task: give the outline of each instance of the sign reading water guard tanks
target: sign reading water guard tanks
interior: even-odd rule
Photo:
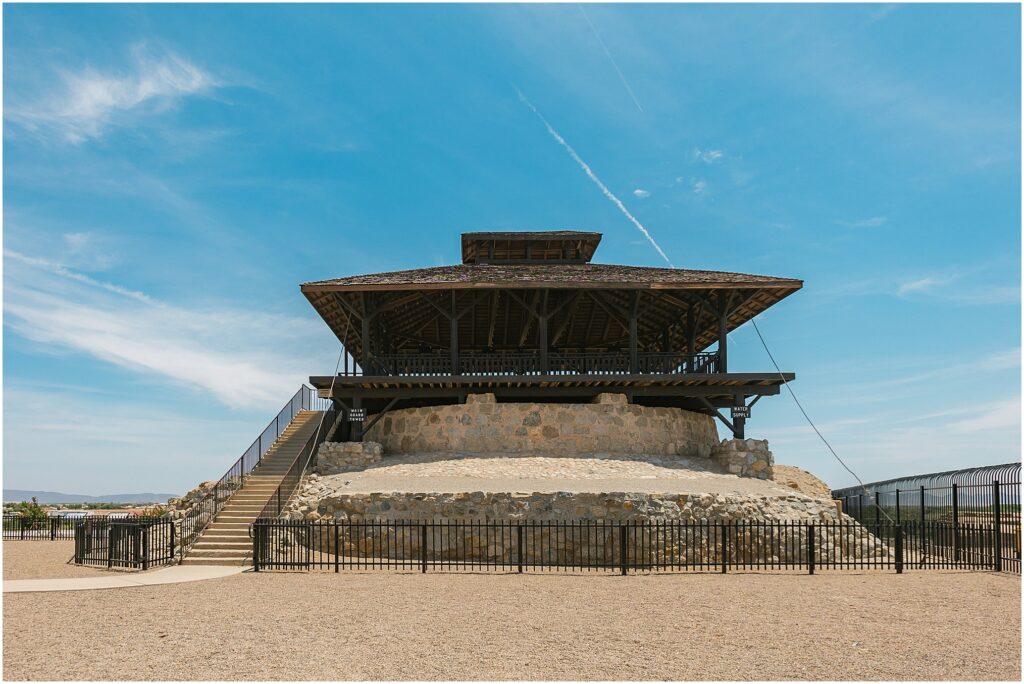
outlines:
[[[733,418],[750,418],[750,406],[733,406],[731,409],[731,413]]]
[[[354,408],[348,410],[348,422],[361,422],[365,421],[366,417],[366,408]]]

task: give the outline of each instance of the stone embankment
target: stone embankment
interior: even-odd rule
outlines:
[[[292,521],[333,522],[343,525],[337,537],[345,555],[371,556],[385,548],[393,558],[419,558],[420,529],[402,521],[496,521],[537,523],[591,520],[579,533],[566,534],[548,529],[526,550],[528,563],[531,559],[615,558],[614,535],[608,532],[622,524],[658,522],[664,525],[642,544],[659,562],[673,558],[689,564],[719,562],[719,523],[737,523],[733,561],[785,563],[799,561],[806,552],[810,523],[815,525],[816,546],[821,557],[839,561],[850,558],[884,558],[890,554],[889,548],[847,516],[840,516],[831,502],[794,493],[780,496],[748,496],[714,494],[662,495],[621,492],[498,493],[494,492],[349,494],[337,492],[337,479],[311,476],[284,515]],[[430,552],[454,560],[509,559],[514,537],[497,535],[491,527],[460,524],[429,542]],[[319,526],[295,532],[294,544],[315,543],[315,548],[334,553],[334,531]],[[787,523],[766,528],[757,527],[757,522]],[[307,539],[309,533],[321,535],[318,539]]]

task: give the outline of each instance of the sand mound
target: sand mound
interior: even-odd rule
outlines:
[[[794,466],[779,464],[774,464],[774,481],[778,484],[792,488],[806,495],[818,498],[832,499],[830,486],[808,471]]]

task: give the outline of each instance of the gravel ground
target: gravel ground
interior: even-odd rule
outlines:
[[[4,580],[27,579],[44,579],[74,577],[88,577],[105,575],[107,570],[77,566],[70,562],[74,555],[74,540],[33,540],[31,541],[3,541],[3,554],[2,559]]]
[[[188,584],[101,591],[7,595],[4,599],[3,676],[9,680],[42,679],[190,680],[537,679],[627,680],[646,679],[709,680],[1020,680],[1020,577],[988,573],[919,572],[906,574],[858,573],[627,576],[436,574],[251,574]]]
[[[362,470],[323,477],[337,486],[338,491],[350,493],[392,492],[396,491],[441,492],[481,491],[488,492],[559,492],[717,493],[758,494],[768,496],[786,496],[794,493],[793,488],[783,484],[727,474],[709,460],[679,457],[633,456],[598,454],[582,457],[509,454],[423,454],[386,456],[380,463]]]

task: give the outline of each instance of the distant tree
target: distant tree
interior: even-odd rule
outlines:
[[[159,504],[143,508],[139,513],[139,517],[160,518],[167,514],[168,510],[165,506]]]
[[[39,520],[44,520],[48,518],[48,513],[39,504],[36,497],[32,497],[30,501],[24,501],[16,504],[12,512],[16,513],[26,518],[34,521]]]

